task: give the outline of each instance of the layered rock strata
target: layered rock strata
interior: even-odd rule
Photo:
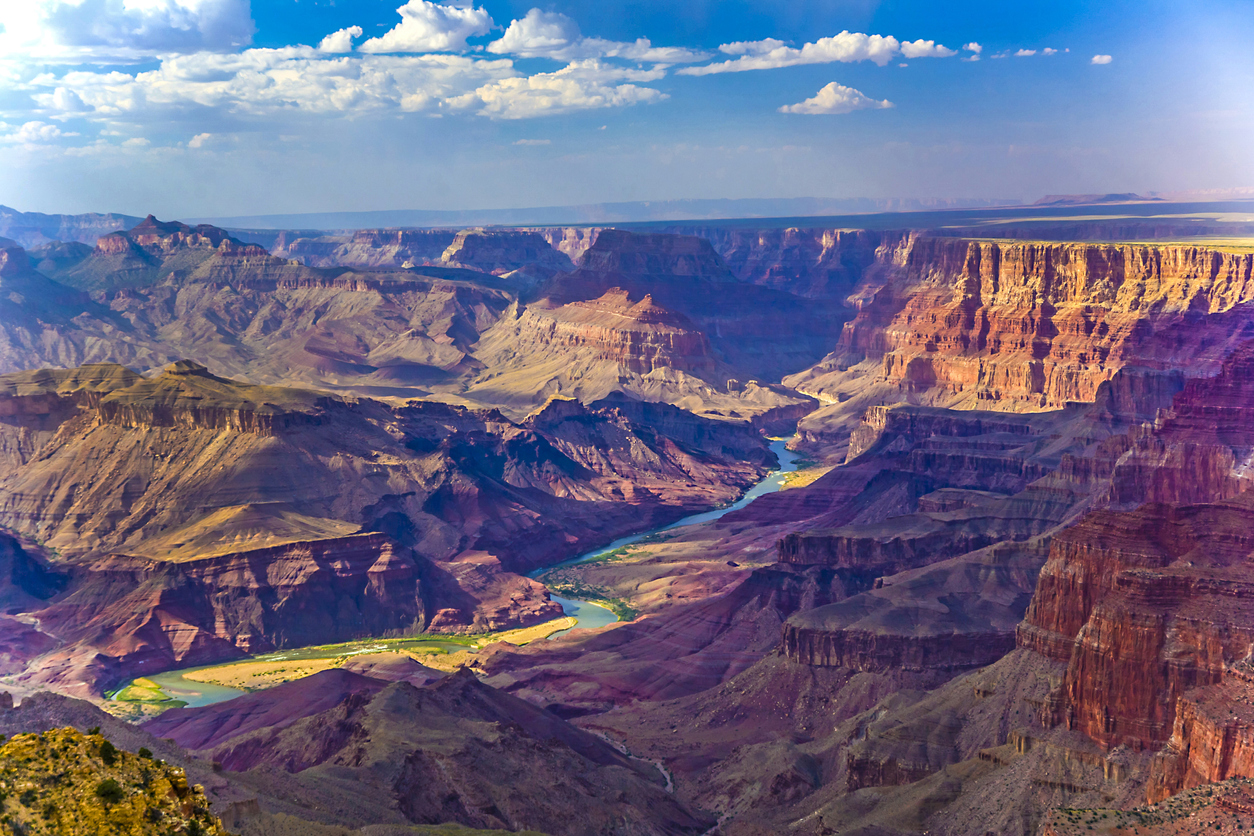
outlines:
[[[111,365],[0,377],[0,452],[13,467],[0,478],[0,523],[38,539],[70,561],[70,590],[40,616],[43,626],[68,646],[39,665],[39,682],[108,684],[128,673],[215,659],[250,649],[290,646],[398,631],[488,631],[545,620],[562,614],[540,585],[513,574],[556,560],[652,520],[663,521],[737,496],[774,463],[763,439],[748,426],[700,419],[673,406],[612,399],[594,408],[559,399],[518,425],[499,414],[428,402],[394,406],[371,401],[349,401],[301,390],[247,385],[212,375],[201,365],[183,360],[151,380]]]
[[[1193,374],[1216,370],[1220,359],[1235,346],[1245,305],[1254,295],[1254,255],[1186,245],[1115,245],[970,241],[910,235],[891,247],[881,248],[854,295],[859,312],[846,326],[836,350],[820,364],[788,381],[801,389],[843,401],[855,386],[866,386],[866,375],[941,405],[987,405],[1000,409],[1038,409],[1063,406],[1068,401],[1092,401],[1098,385],[1126,364],[1168,369],[1186,357]]]

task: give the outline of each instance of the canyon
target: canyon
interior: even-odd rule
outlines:
[[[88,721],[187,765],[226,828],[248,834],[437,825],[558,833],[1059,834],[1111,817],[1157,827],[1213,787],[1238,812],[1254,765],[1251,463],[1254,459],[1254,257],[1248,246],[1193,239],[1197,226],[1170,220],[1009,221],[996,227],[909,228],[784,227],[750,221],[589,227],[244,231],[137,218],[93,238],[0,248],[0,677],[22,704],[0,711],[0,726],[32,731]],[[622,621],[524,643],[486,642],[445,667],[411,653],[346,658],[319,673],[215,705],[173,707],[136,729],[99,713],[104,693],[145,674],[369,637],[493,635],[562,617],[557,583],[614,605]],[[665,529],[684,515],[728,505],[776,468],[768,436],[786,436],[802,463],[779,490],[706,522]],[[622,536],[655,532],[590,561],[544,571]]]

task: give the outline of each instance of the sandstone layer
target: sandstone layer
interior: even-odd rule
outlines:
[[[10,467],[0,479],[0,521],[60,554],[55,570],[69,576],[67,592],[41,608],[40,625],[66,645],[31,669],[35,681],[101,687],[136,671],[152,671],[255,651],[393,632],[493,630],[542,621],[562,613],[541,586],[516,574],[563,558],[649,521],[659,522],[736,497],[773,463],[764,441],[748,426],[701,419],[669,405],[610,399],[591,409],[575,401],[554,401],[517,425],[497,413],[419,402],[398,406],[342,399],[302,390],[248,385],[215,376],[196,363],[180,362],[150,380],[115,365],[0,377],[0,449]],[[14,547],[12,600],[46,599],[65,583]]]

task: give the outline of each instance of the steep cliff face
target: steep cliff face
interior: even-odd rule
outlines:
[[[566,272],[573,269],[573,263],[568,256],[554,249],[544,237],[534,232],[472,229],[459,231],[454,240],[441,255],[440,263],[445,266],[466,268],[499,275],[529,267],[539,275],[548,276],[558,272]]]
[[[647,400],[674,403],[699,413],[748,421],[769,410],[808,403],[808,399],[755,383],[750,386],[735,381],[736,370],[717,357],[706,334],[683,315],[659,306],[650,295],[634,295],[615,287],[598,298],[554,307],[543,304],[529,305],[515,317],[505,317],[478,345],[475,356],[491,370],[467,392],[468,396],[491,403],[527,406],[540,403],[553,394],[590,402],[618,392]]]
[[[368,533],[301,542],[177,562],[116,555],[75,566],[72,591],[36,614],[43,628],[72,645],[46,659],[25,678],[31,683],[64,684],[67,679],[105,688],[120,678],[276,649],[422,629],[431,616],[424,597],[432,597],[420,579],[423,561],[382,534]],[[550,618],[555,605],[536,594],[536,605],[522,620]]]
[[[1238,777],[1254,777],[1254,712],[1251,708],[1251,696],[1254,691],[1254,678],[1247,663],[1239,662],[1227,668],[1223,682],[1190,690],[1178,700],[1172,733],[1167,745],[1155,758],[1147,790],[1148,802],[1155,803],[1188,789]]]
[[[845,299],[869,271],[874,272],[878,260],[883,258],[909,233],[827,228],[750,229],[730,227],[680,227],[667,229],[678,234],[697,236],[708,240],[741,281],[774,288],[807,297]]]
[[[273,255],[296,260],[310,267],[326,267],[345,266],[375,268],[399,268],[407,264],[426,264],[436,262],[453,241],[456,233],[451,230],[417,230],[380,229],[376,230],[359,230],[349,235],[328,235],[311,237],[296,233],[280,233],[271,249]]]
[[[100,238],[90,256],[53,275],[59,280],[78,289],[97,291],[150,286],[166,280],[184,280],[200,272],[217,273],[244,265],[261,265],[273,260],[275,267],[286,267],[288,262],[272,258],[264,248],[240,242],[221,229],[208,225],[190,226],[177,222],[162,222],[150,215],[143,221],[129,230],[110,233]]]
[[[672,368],[702,376],[715,373],[716,363],[707,337],[682,315],[658,306],[650,295],[634,301],[626,291],[614,288],[598,299],[573,303],[553,309],[531,306],[523,313],[518,322],[519,344],[515,350],[525,356],[551,357],[556,353],[588,351],[595,361],[607,361],[634,374],[645,375],[662,368]],[[485,353],[484,360],[494,367],[502,366]]]
[[[1038,409],[1062,406],[1069,401],[1091,401],[1100,383],[1126,364],[1166,369],[1186,360],[1193,374],[1211,373],[1238,342],[1245,304],[1252,299],[1254,255],[1183,245],[1118,245],[984,242],[909,236],[896,245],[879,247],[875,268],[868,269],[853,298],[860,311],[846,326],[836,350],[818,366],[789,379],[790,385],[842,401],[874,379],[932,403],[970,407],[983,403],[999,409]]]
[[[919,406],[871,407],[853,435],[847,463],[796,493],[793,504],[828,509],[778,541],[780,562],[801,566],[832,566],[870,576],[874,584],[846,600],[795,615],[783,625],[782,648],[787,657],[803,664],[884,673],[902,670],[947,676],[996,661],[1015,646],[1016,629],[1038,585],[1038,575],[1050,552],[1050,534],[1103,497],[1118,459],[1128,450],[1127,432],[1169,404],[1182,385],[1179,376],[1126,368],[1100,387],[1096,402],[1045,413],[1025,414],[951,410]]]
[[[831,346],[846,315],[844,307],[836,300],[807,300],[790,293],[739,281],[706,239],[662,234],[639,234],[618,230],[602,230],[578,261],[575,272],[557,275],[530,294],[555,306],[596,299],[616,287],[625,291],[636,301],[648,294],[658,306],[684,315],[707,335],[717,357],[735,369],[737,378],[775,381],[792,369],[803,367]]]
[[[1227,666],[1249,656],[1254,640],[1248,597],[1251,581],[1247,558],[1254,544],[1250,534],[1254,511],[1245,497],[1218,504],[1183,506],[1150,504],[1132,512],[1096,512],[1054,538],[1050,554],[1019,635],[1020,645],[1069,664],[1056,707],[1058,718],[1106,747],[1158,748],[1167,742],[1175,723],[1180,700],[1190,688],[1221,683]]]

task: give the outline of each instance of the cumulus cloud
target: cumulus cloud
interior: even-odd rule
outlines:
[[[1028,57],[1036,55],[1037,50],[1031,49],[1019,49],[1013,54],[1017,57]]]
[[[323,38],[318,47],[319,51],[327,53],[338,54],[347,53],[353,51],[353,39],[362,37],[363,29],[359,26],[351,26],[332,33]]]
[[[797,104],[780,107],[778,111],[782,113],[816,115],[827,114],[844,114],[863,109],[888,109],[895,106],[888,100],[873,100],[854,88],[831,82],[825,86],[813,97]]]
[[[962,50],[968,51],[976,55],[982,53],[983,49],[982,45],[977,42],[970,42],[962,46]]]
[[[1091,63],[1095,65],[1101,65],[1110,64],[1113,60],[1113,56],[1106,54],[1097,54],[1091,59]]]
[[[957,54],[957,51],[939,45],[933,40],[924,40],[920,39],[912,42],[901,42],[900,47],[902,55],[907,58],[940,57],[951,57]]]
[[[511,61],[474,59],[466,56],[442,55],[399,56],[386,55],[327,57],[311,47],[290,47],[279,49],[254,49],[235,54],[204,53],[165,59],[157,69],[137,73],[72,71],[58,78],[43,75],[32,80],[30,87],[54,86],[70,90],[90,109],[90,117],[117,121],[148,122],[202,113],[221,119],[226,114],[269,116],[288,114],[343,114],[355,116],[393,111],[412,112],[435,108],[447,97],[459,95],[496,79],[517,75]],[[42,107],[54,111],[58,102],[54,92],[35,92],[31,97]]]
[[[30,121],[20,126],[17,130],[5,135],[0,135],[0,142],[19,144],[45,144],[53,142],[64,137],[76,137],[80,134],[73,132],[63,132],[58,126],[39,121]]]
[[[248,45],[255,31],[249,0],[8,0],[0,5],[0,54],[50,61],[75,62],[117,62],[136,61],[171,52],[224,51]]]
[[[468,109],[496,119],[518,119],[565,113],[572,111],[626,106],[663,100],[667,96],[656,89],[623,82],[644,82],[660,80],[666,72],[662,69],[638,70],[609,66],[595,59],[574,62],[557,72],[501,79],[446,102],[454,109]]]
[[[338,114],[353,117],[411,112],[470,112],[502,119],[518,119],[579,110],[624,106],[661,100],[666,95],[641,83],[661,80],[666,68],[637,69],[608,65],[594,58],[577,61],[558,71],[523,77],[510,60],[441,54],[413,55],[349,55],[330,57],[311,47],[289,47],[281,49],[252,49],[236,54],[205,53],[167,58],[156,69],[135,73],[76,70],[57,77],[45,73],[28,83],[34,103],[57,119],[60,105],[73,103],[82,117],[108,123],[129,123],[144,126],[181,119],[213,119],[205,128],[229,119]]]
[[[410,0],[397,10],[403,20],[383,36],[369,39],[360,46],[359,50],[366,53],[431,52],[463,51],[467,48],[466,39],[472,36],[487,34],[495,23],[484,8],[450,6],[421,0]]]
[[[746,43],[728,44],[731,54],[739,54],[736,59],[708,65],[680,69],[676,73],[697,76],[719,73],[778,68],[806,64],[870,61],[884,67],[899,53],[912,57],[948,57],[957,53],[931,41],[918,40],[903,44],[894,37],[843,31],[837,35],[806,44],[799,49],[786,46],[777,41],[751,42],[763,46],[750,49]]]
[[[1049,56],[1053,55],[1058,54],[1058,50],[1053,48],[1047,48],[1042,49],[1042,55]]]
[[[79,113],[91,110],[75,91],[64,87],[56,87],[52,94],[50,101],[53,110],[66,114]]]
[[[501,38],[487,45],[487,50],[494,54],[531,58],[538,57],[564,61],[611,57],[643,62],[674,64],[705,60],[710,57],[709,53],[682,48],[654,47],[648,39],[641,38],[633,42],[620,42],[583,36],[576,22],[564,14],[532,8],[523,18],[511,21]]]
[[[193,148],[194,149],[203,147],[213,136],[211,133],[200,133],[193,137],[188,143],[189,148]]]

